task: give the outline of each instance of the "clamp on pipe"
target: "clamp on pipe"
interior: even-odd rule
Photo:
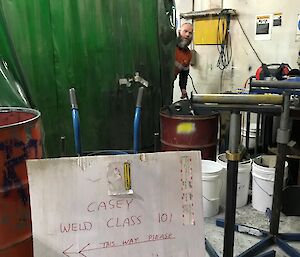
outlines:
[[[240,161],[241,159],[241,153],[239,152],[235,153],[231,153],[228,149],[226,152],[226,156],[227,160],[232,161]]]

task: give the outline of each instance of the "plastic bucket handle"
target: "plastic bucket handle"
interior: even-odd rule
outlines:
[[[253,176],[253,180],[258,187],[266,194],[271,197],[273,196],[273,194],[269,194],[265,189],[262,189],[264,188],[260,185],[259,184],[257,181],[255,176]]]

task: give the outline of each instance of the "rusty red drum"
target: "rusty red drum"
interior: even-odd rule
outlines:
[[[195,114],[189,112],[182,114],[181,111],[176,112],[176,104],[174,108],[162,108],[160,112],[160,133],[161,149],[162,151],[195,150],[201,150],[202,158],[209,160],[216,160],[217,143],[218,125],[218,114],[213,112],[205,111]]]
[[[26,162],[27,159],[42,158],[42,140],[40,122],[40,112],[29,108],[5,107],[0,107],[0,257],[33,257],[32,235],[31,222],[30,202]]]

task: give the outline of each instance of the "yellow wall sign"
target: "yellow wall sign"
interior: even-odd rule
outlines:
[[[225,18],[221,18],[219,24],[219,19],[216,15],[216,17],[212,17],[202,18],[194,21],[194,44],[196,45],[217,44],[218,44],[217,38],[217,34],[219,31],[219,37],[223,39],[225,35],[227,27],[226,24],[226,20]],[[219,30],[218,32],[218,28],[219,26]]]

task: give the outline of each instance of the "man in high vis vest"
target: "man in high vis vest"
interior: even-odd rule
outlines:
[[[177,41],[175,56],[175,78],[173,79],[177,79],[176,78],[179,73],[179,85],[181,92],[181,99],[187,98],[187,93],[186,88],[189,71],[190,62],[192,57],[192,53],[188,47],[190,44],[192,40],[193,34],[193,28],[192,24],[188,23],[184,23],[181,27],[178,34]]]

